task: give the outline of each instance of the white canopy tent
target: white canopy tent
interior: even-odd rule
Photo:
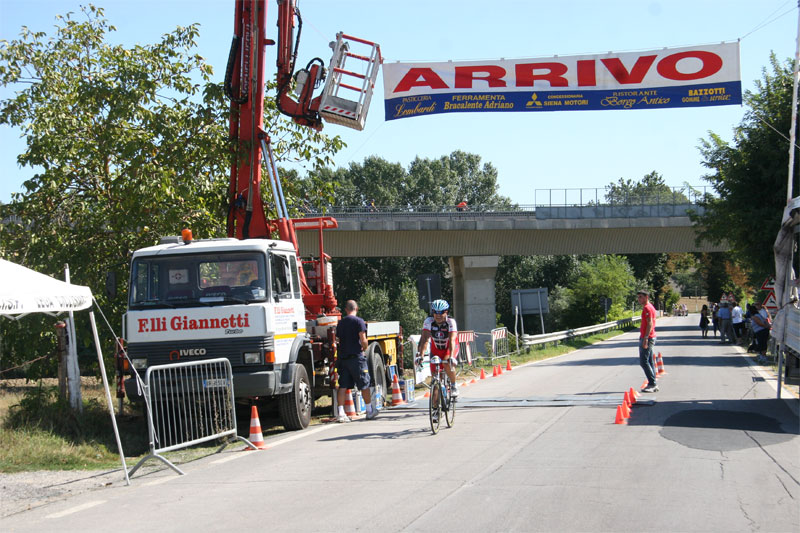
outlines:
[[[76,311],[89,308],[92,304],[92,294],[89,287],[69,284],[0,258],[0,315],[16,318],[32,313],[45,313],[52,314],[69,311]]]
[[[32,313],[42,313],[54,315],[63,312],[71,312],[91,308],[94,299],[89,287],[76,285],[61,281],[0,258],[0,317],[4,316],[15,320]],[[93,312],[90,311],[90,320],[106,397],[126,481],[129,485],[128,474],[115,417]],[[74,330],[70,343],[75,347]],[[77,370],[77,357],[74,362]],[[67,280],[69,275],[67,269]]]

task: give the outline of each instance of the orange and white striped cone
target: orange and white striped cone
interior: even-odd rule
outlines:
[[[662,375],[666,373],[665,370],[662,356],[661,352],[658,352],[657,361],[657,375]]]
[[[352,393],[352,389],[347,389],[345,396],[345,403],[344,408],[346,416],[352,419],[358,417],[358,413],[356,411]]]
[[[403,399],[401,391],[399,386],[399,382],[396,373],[393,378],[392,387],[392,398],[391,407],[407,404],[407,402]]]
[[[255,447],[247,447],[246,450],[262,450],[267,448],[266,444],[265,444],[259,418],[257,408],[254,404],[251,408],[250,433],[248,439],[253,445]]]

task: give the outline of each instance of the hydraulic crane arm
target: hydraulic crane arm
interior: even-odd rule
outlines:
[[[281,240],[291,242],[300,258],[295,229],[316,230],[319,234],[319,259],[303,262],[314,277],[312,289],[301,268],[300,273],[303,298],[308,315],[333,311],[337,304],[327,273],[329,257],[323,251],[322,230],[336,227],[336,221],[329,217],[293,220],[289,217],[269,138],[264,128],[265,62],[266,45],[277,44],[266,38],[267,0],[235,0],[234,34],[226,70],[224,89],[231,103],[229,130],[232,148],[227,229],[228,236],[241,239],[254,238],[269,238],[276,230]],[[331,75],[326,79],[326,70],[321,59],[315,58],[295,73],[295,64],[302,22],[294,0],[277,0],[278,7],[277,78],[278,93],[276,99],[278,109],[299,124],[318,130],[322,130],[322,118],[357,129],[363,129],[375,80],[382,58],[377,44],[340,33],[332,44],[333,54],[330,65]],[[261,192],[262,162],[267,170],[277,215],[276,220],[267,220]],[[356,54],[349,51],[352,44],[369,47],[368,53]],[[348,58],[364,66],[361,73],[350,69],[346,65]],[[340,89],[356,92],[357,99],[345,98],[339,94]],[[342,83],[346,76],[361,80],[361,86]],[[314,99],[313,91],[326,81],[321,95]],[[291,97],[293,91],[297,96],[296,100]]]

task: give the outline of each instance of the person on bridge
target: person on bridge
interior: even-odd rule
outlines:
[[[448,317],[449,305],[446,300],[438,299],[431,302],[431,309],[434,317],[427,317],[424,322],[421,336],[417,351],[416,358],[421,359],[426,351],[428,342],[432,339],[430,354],[434,356],[439,356],[444,362],[452,357],[453,363],[457,361],[459,346],[457,339],[457,327],[455,319]],[[449,364],[444,364],[443,366],[452,384],[452,389],[451,393],[454,398],[459,396],[454,368]]]
[[[362,397],[366,405],[367,416],[368,420],[375,418],[379,412],[376,407],[372,405],[370,389],[370,376],[366,357],[364,353],[368,347],[368,342],[366,336],[367,326],[363,319],[357,316],[358,306],[355,300],[348,300],[345,307],[346,316],[337,324],[336,333],[338,342],[336,367],[338,374],[339,388],[337,392],[338,410],[337,422],[350,422],[350,418],[345,413],[344,408],[347,390],[357,388],[361,391]]]
[[[644,392],[657,392],[659,389],[656,382],[656,370],[653,358],[653,349],[656,342],[656,333],[655,329],[656,317],[656,312],[654,307],[649,301],[649,291],[643,289],[638,291],[637,295],[638,301],[642,308],[640,332],[639,345],[639,361],[647,379],[647,385],[641,389]]]

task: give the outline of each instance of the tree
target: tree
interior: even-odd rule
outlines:
[[[619,178],[618,182],[606,186],[605,199],[610,204],[643,204],[647,205],[664,204],[673,204],[690,203],[684,191],[688,191],[688,186],[681,189],[674,189],[665,184],[662,176],[654,170],[644,176],[638,183],[630,179]]]
[[[571,296],[570,306],[565,310],[563,319],[567,327],[573,328],[597,323],[604,321],[604,309],[601,303],[601,298],[611,298],[613,306],[618,307],[609,315],[614,317],[614,312],[619,313],[634,291],[635,279],[630,266],[623,256],[608,255],[594,257],[580,264],[575,281],[570,288]]]
[[[103,10],[90,5],[82,9],[83,20],[74,20],[72,13],[58,18],[54,37],[22,28],[20,38],[0,45],[0,86],[22,87],[12,97],[0,102],[0,124],[20,128],[27,144],[17,163],[36,172],[9,204],[0,206],[0,219],[14,218],[19,224],[8,224],[0,234],[0,252],[5,258],[59,278],[64,263],[70,263],[73,283],[89,285],[117,332],[126,298],[125,283],[116,299],[104,296],[106,270],[124,271],[131,250],[156,243],[160,236],[174,234],[189,226],[198,237],[223,236],[226,225],[226,195],[230,154],[227,130],[229,105],[224,98],[221,83],[212,83],[212,68],[194,51],[198,26],[179,27],[154,44],[129,47],[107,44],[107,35],[116,30],[103,16]],[[276,142],[278,161],[306,161],[312,166],[330,163],[330,155],[341,146],[341,141],[294,125],[287,119],[279,119],[273,105],[267,102],[265,123]],[[43,353],[52,349],[52,334],[36,329],[28,336],[4,323],[6,353]]]
[[[746,91],[744,97],[747,110],[742,121],[734,130],[733,140],[730,144],[713,132],[702,143],[700,150],[704,160],[703,164],[713,172],[703,178],[711,183],[716,195],[706,195],[701,204],[703,209],[691,218],[699,226],[698,239],[715,243],[727,242],[730,246],[733,258],[746,269],[752,279],[761,279],[774,273],[774,261],[772,247],[779,228],[786,197],[786,182],[788,170],[788,134],[791,122],[793,80],[791,61],[787,59],[782,65],[773,53],[770,58],[771,71],[763,68],[761,80],[756,80],[756,91]],[[793,189],[797,193],[797,180],[800,173],[800,162],[796,157],[794,170],[795,182]]]

